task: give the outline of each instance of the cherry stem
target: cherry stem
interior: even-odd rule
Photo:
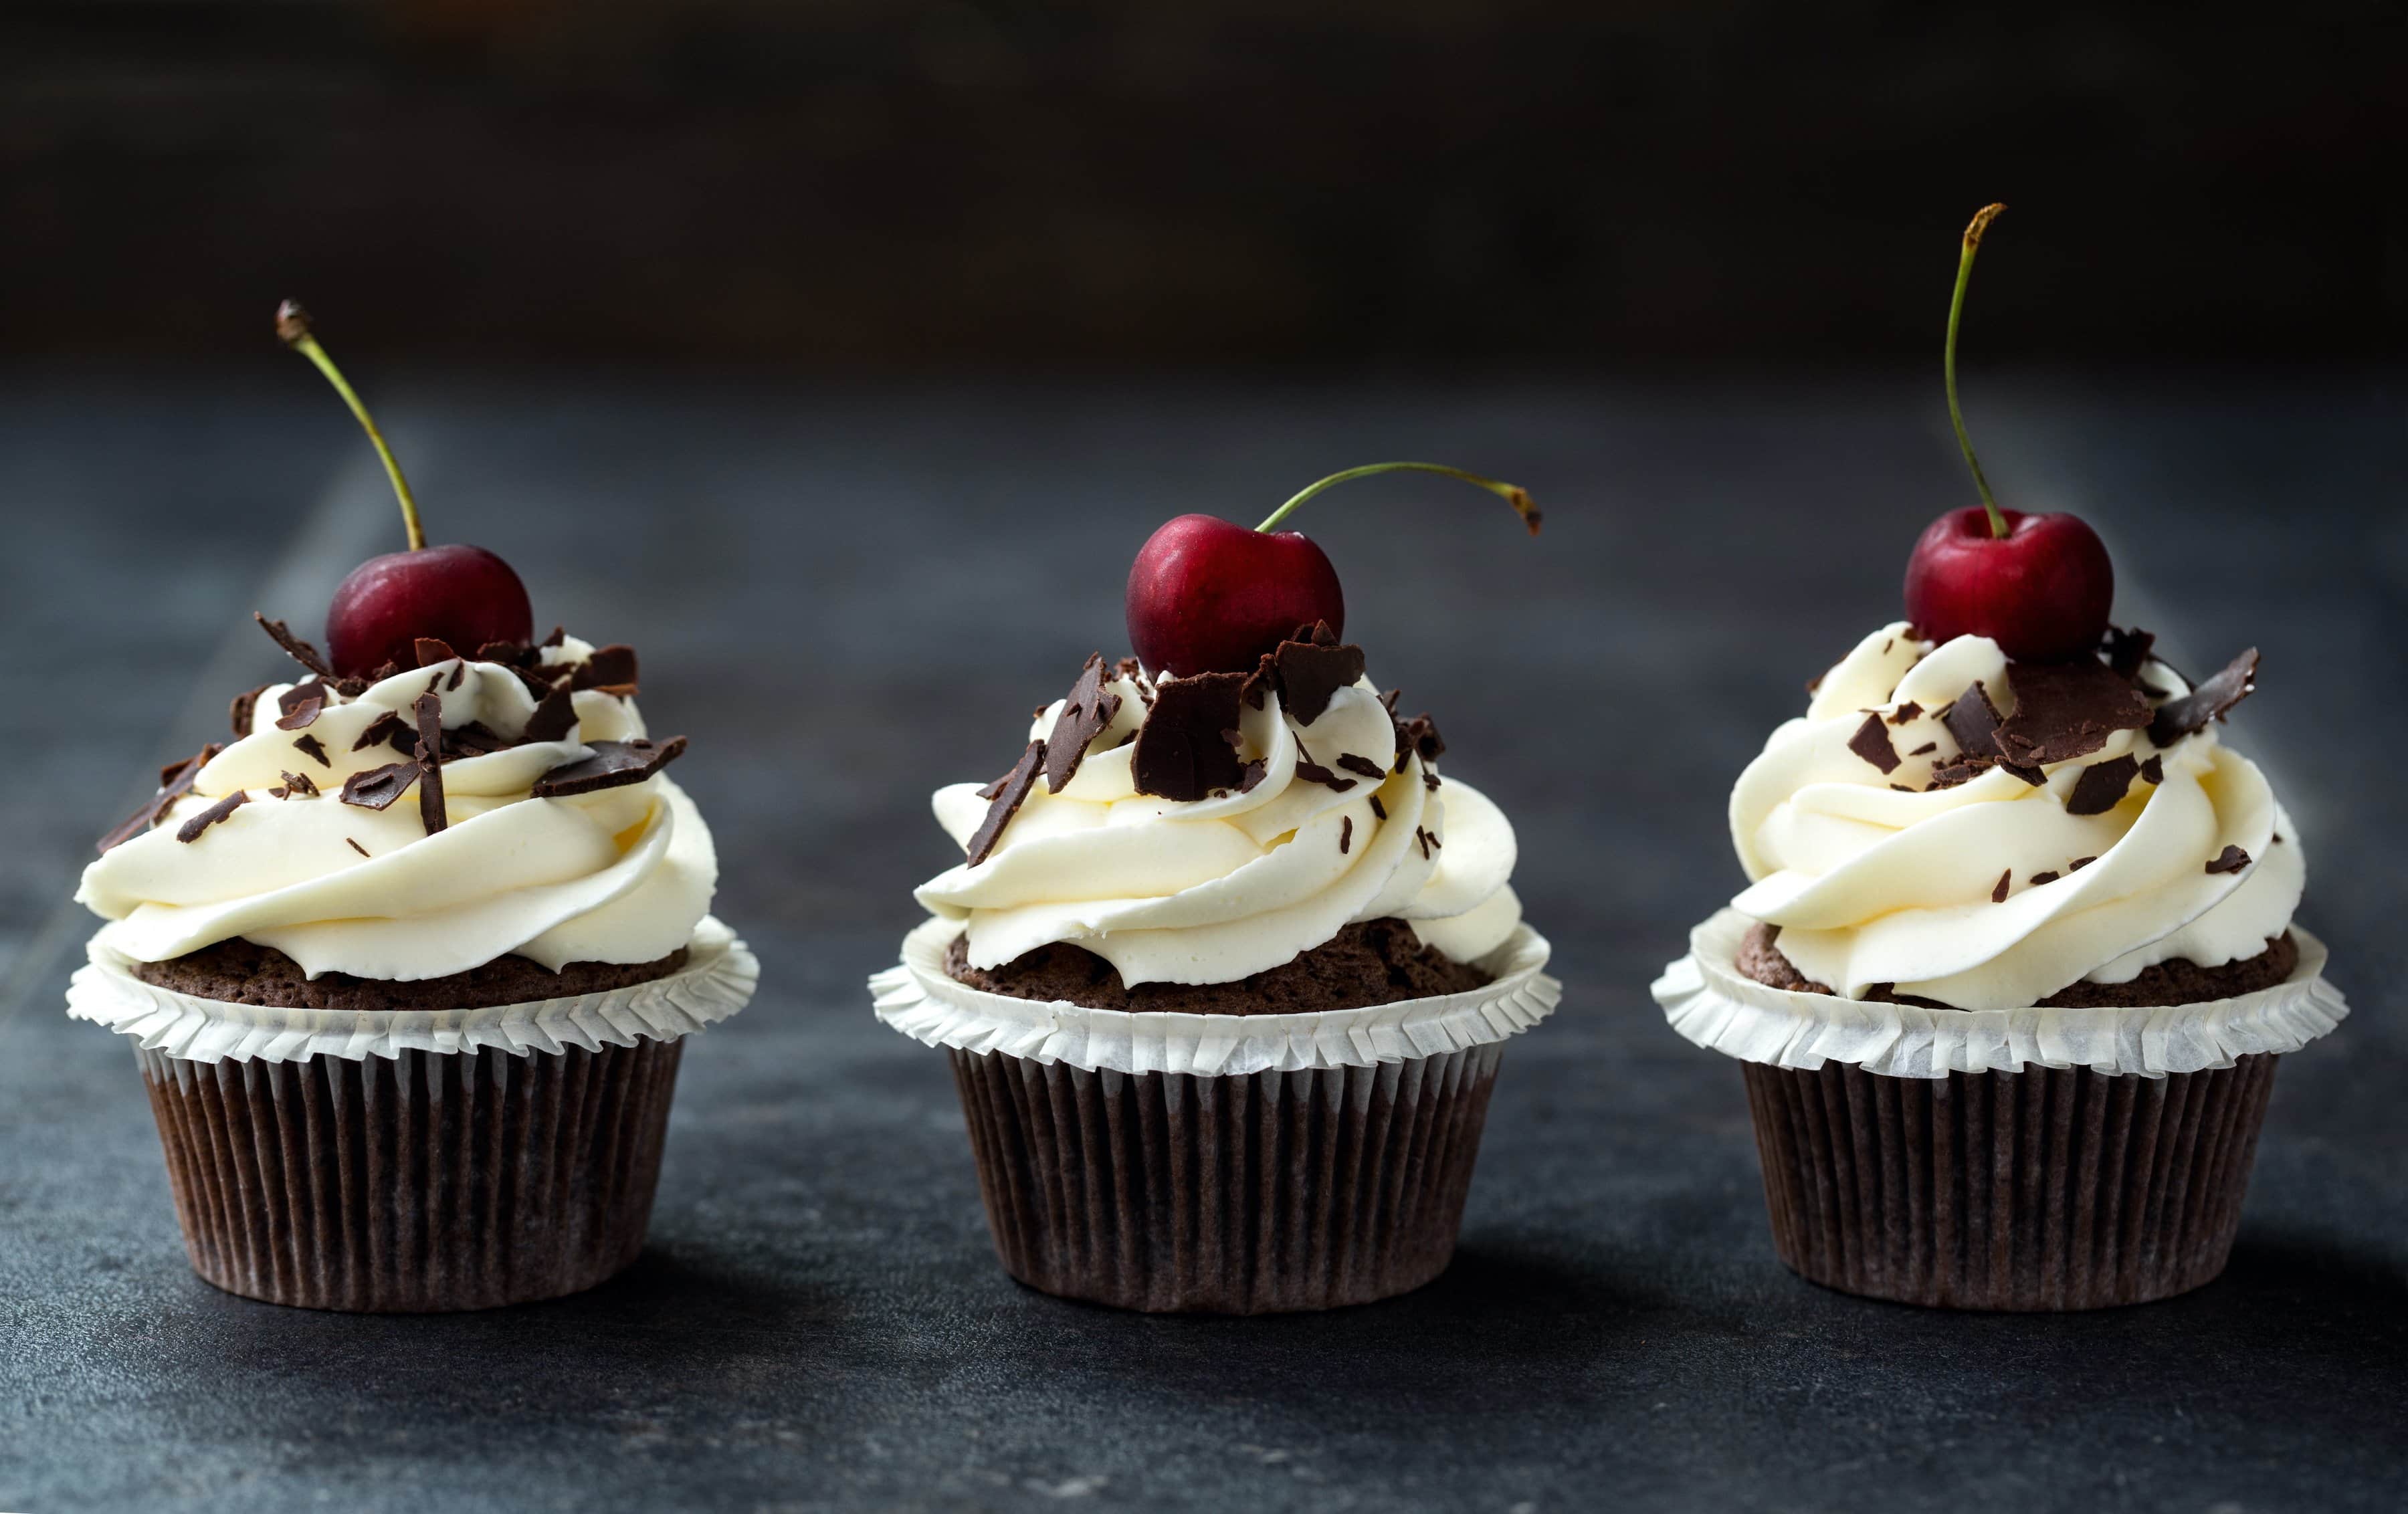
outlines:
[[[1447,465],[1418,462],[1385,462],[1357,466],[1326,477],[1296,493],[1254,528],[1257,532],[1269,533],[1302,504],[1333,486],[1360,478],[1398,471],[1419,471],[1443,475],[1476,485],[1506,500],[1525,522],[1533,536],[1541,532],[1541,513],[1524,488]]]
[[[1967,433],[1958,400],[1956,368],[1956,353],[1962,307],[1978,248],[1988,224],[2007,207],[2001,204],[1990,204],[1977,212],[1964,233],[1959,263],[1949,314],[1944,352],[1944,374],[1948,407],[1957,440],[1985,507],[1993,538],[2003,539],[2009,536],[2009,527],[1995,500]]]
[[[371,440],[388,474],[404,516],[408,550],[417,550],[425,548],[424,535],[411,491],[398,464],[366,408],[313,335],[310,317],[297,303],[287,300],[280,306],[275,325],[280,338],[312,362],[338,393]]]

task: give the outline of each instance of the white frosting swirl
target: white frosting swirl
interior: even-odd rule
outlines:
[[[2026,1007],[2078,980],[2125,983],[2154,964],[2180,957],[2208,967],[2256,955],[2287,928],[2304,885],[2300,836],[2255,764],[2221,746],[2214,722],[2160,750],[2143,730],[2117,732],[2100,751],[2047,767],[2039,788],[1998,767],[1956,787],[1923,792],[1934,769],[1959,754],[1940,713],[1977,680],[2012,715],[2014,670],[1992,640],[1969,635],[1935,648],[1900,622],[1870,635],[1824,678],[1805,717],[1780,726],[1737,783],[1729,802],[1732,839],[1753,885],[1731,902],[1742,913],[1781,927],[1778,948],[1802,974],[1856,998],[1876,983],[1971,1011]],[[2072,815],[2066,805],[2084,769],[2122,757],[2160,762],[2163,782],[2135,778],[2121,802],[2101,815]],[[1849,747],[1870,710],[1880,712],[1901,766],[1885,774]],[[2170,667],[2151,662],[2143,679],[2177,697],[2189,690]],[[2237,873],[2205,870],[2230,845],[2250,858]],[[1992,902],[2002,872],[2010,878],[2008,898]],[[1888,723],[1907,705],[1919,712]]]
[[[664,776],[576,796],[534,799],[529,788],[549,769],[593,754],[586,742],[642,737],[646,730],[632,700],[588,689],[571,696],[577,721],[564,740],[530,743],[442,764],[447,828],[425,835],[415,789],[381,812],[339,801],[344,778],[400,760],[383,740],[354,750],[366,728],[390,712],[408,720],[413,700],[434,688],[447,731],[477,721],[503,738],[517,738],[535,707],[535,696],[510,669],[457,659],[404,673],[330,704],[303,730],[278,729],[280,684],[256,699],[251,729],[215,756],[155,827],[112,849],[86,868],[76,898],[112,921],[99,939],[135,961],[160,962],[236,936],[285,952],[313,977],[329,970],[392,981],[445,977],[515,952],[556,970],[570,962],[647,963],[683,947],[707,911],[717,880],[713,842],[689,798]],[[179,823],[239,789],[251,799],[187,843],[177,839]],[[271,797],[286,771],[307,775],[321,793]],[[593,649],[572,637],[545,653],[552,664],[582,662]],[[313,736],[324,764],[294,744]]]
[[[1125,982],[1226,983],[1278,966],[1331,939],[1348,922],[1395,916],[1412,921],[1422,939],[1458,962],[1481,958],[1506,940],[1520,921],[1520,906],[1508,883],[1517,851],[1512,826],[1489,800],[1454,778],[1430,788],[1418,754],[1396,767],[1394,722],[1369,679],[1337,691],[1315,721],[1300,725],[1285,717],[1275,692],[1259,710],[1241,707],[1240,758],[1266,764],[1255,787],[1183,803],[1137,793],[1132,775],[1133,739],[1147,708],[1138,681],[1124,676],[1106,684],[1122,703],[1059,794],[1038,782],[985,862],[956,866],[919,888],[916,897],[936,914],[965,921],[971,965],[993,968],[1052,942],[1071,942],[1111,962]],[[965,847],[990,807],[975,783],[939,789],[932,801],[939,824]],[[1344,792],[1297,776],[1301,760],[1339,772],[1343,754],[1378,764],[1384,778],[1355,778]],[[1064,705],[1061,700],[1037,714],[1030,737],[1047,737]]]

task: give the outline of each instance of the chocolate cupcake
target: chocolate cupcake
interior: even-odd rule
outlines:
[[[636,654],[555,633],[534,645],[517,577],[489,552],[416,548],[366,564],[337,594],[326,657],[276,622],[261,622],[307,672],[234,701],[231,737],[165,769],[157,794],[103,840],[76,897],[106,919],[69,990],[69,1012],[132,1036],[150,1093],[193,1266],[213,1285],[268,1302],[355,1311],[453,1311],[555,1296],[595,1285],[635,1259],[649,1216],[683,1036],[742,1007],[758,972],[745,947],[708,914],[717,875],[711,837],[693,804],[663,772],[686,742],[651,739],[636,707]]]
[[[1944,516],[1924,537],[1908,570],[1908,620],[1877,630],[1814,683],[1807,714],[1778,728],[1731,793],[1729,833],[1752,885],[1701,928],[1655,989],[1676,1030],[1743,1062],[1777,1249],[1791,1268],[1825,1285],[1900,1302],[2002,1310],[2071,1309],[2149,1301],[2201,1285],[2221,1272],[2231,1246],[2277,1057],[2333,1029],[2347,1008],[2322,975],[2325,949],[2293,921],[2306,878],[2300,836],[2257,766],[2221,743],[2221,722],[2256,687],[2255,650],[2196,684],[2156,655],[2151,636],[2106,628],[2113,571],[2096,536],[2072,516],[2023,516],[1988,506]]]
[[[1508,880],[1516,856],[1513,830],[1493,803],[1436,767],[1443,744],[1427,716],[1403,720],[1365,672],[1365,655],[1321,620],[1258,648],[1240,636],[1217,653],[1149,638],[1133,576],[1131,624],[1151,666],[1090,657],[1068,694],[1039,710],[1012,769],[988,785],[956,784],[936,793],[935,814],[967,858],[917,891],[933,918],[906,937],[902,964],[871,979],[882,1019],[951,1056],[996,1245],[1010,1274],[1041,1291],[1137,1310],[1252,1313],[1364,1304],[1426,1284],[1450,1261],[1505,1039],[1550,1013],[1559,993]]]

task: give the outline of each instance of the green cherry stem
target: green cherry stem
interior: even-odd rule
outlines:
[[[1947,325],[1943,367],[1948,405],[1955,432],[1986,512],[1993,538],[2003,539],[2010,535],[2008,525],[1995,500],[1967,433],[1959,406],[1956,371],[1956,354],[1962,307],[1978,248],[1988,224],[2007,207],[2001,204],[1990,204],[1977,212],[1965,231]]]
[[[1418,462],[1387,462],[1355,466],[1324,478],[1298,492],[1254,528],[1259,533],[1270,533],[1298,507],[1331,487],[1356,478],[1397,471],[1419,471],[1443,475],[1478,486],[1506,500],[1522,519],[1532,536],[1539,534],[1542,515],[1523,488],[1447,465]]]
[[[276,328],[279,337],[314,364],[341,396],[374,445],[389,476],[404,518],[409,550],[423,550],[425,539],[412,493],[399,465],[366,408],[314,336],[309,316],[296,302],[286,300],[277,309]]]

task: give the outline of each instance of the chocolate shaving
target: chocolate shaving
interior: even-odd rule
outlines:
[[[2005,762],[2035,767],[2075,760],[2100,750],[2116,731],[2142,728],[2150,723],[2151,713],[2145,698],[2131,684],[2094,659],[2084,658],[2062,664],[2014,664],[2011,677],[2017,702],[2015,713],[2002,723],[1993,738],[1999,754]]]
[[[1256,666],[1247,677],[1240,689],[1240,698],[1249,707],[1258,710],[1265,708],[1267,695],[1278,687],[1278,676],[1275,659],[1269,652],[1259,657]]]
[[[1260,758],[1245,764],[1238,791],[1241,793],[1249,793],[1261,782],[1267,772],[1267,763]]]
[[[2069,864],[2069,872],[2077,872],[2099,860],[2095,854],[2075,859]]]
[[[464,680],[466,664],[464,660],[455,664],[445,685],[447,691],[457,690]]]
[[[523,644],[507,641],[489,641],[480,645],[475,655],[475,661],[508,666],[515,666],[528,659],[534,649]]]
[[[1994,737],[2002,721],[1983,683],[1977,680],[1939,714],[1939,720],[1956,740],[1963,757],[1979,765],[1997,758]]]
[[[565,669],[555,671],[548,675],[545,671],[526,666],[513,665],[510,669],[536,698],[540,701],[555,692],[559,685],[559,673],[566,673]]]
[[[509,749],[515,745],[479,721],[472,721],[461,726],[443,731],[441,737],[441,756],[444,761],[485,755]]]
[[[2140,764],[2139,771],[2140,777],[2152,785],[2162,785],[2164,778],[2162,760],[2158,755],[2154,754]]]
[[[1006,827],[1033,790],[1039,775],[1045,752],[1045,743],[1032,739],[1010,773],[991,786],[991,806],[968,845],[968,865],[974,867],[986,861]]]
[[[269,685],[262,685],[234,698],[229,709],[229,720],[233,735],[238,738],[251,735],[256,705],[259,698]]]
[[[2030,886],[2037,887],[2043,886],[2058,880],[2061,875],[2055,871],[2045,871],[2033,875]]]
[[[652,777],[682,753],[689,742],[681,735],[657,743],[647,739],[589,742],[593,756],[552,768],[532,785],[530,793],[537,798],[563,797],[638,783]]]
[[[223,748],[221,744],[209,743],[193,756],[161,769],[159,790],[135,812],[97,841],[97,852],[104,853],[154,826],[165,809],[191,789],[197,775]]]
[[[1992,903],[2003,903],[2008,898],[2012,878],[2012,868],[2003,872],[1991,893]]]
[[[394,763],[351,774],[345,780],[339,797],[342,803],[380,811],[388,808],[417,782],[422,773],[422,764],[415,761]]]
[[[459,655],[448,643],[439,638],[421,636],[414,639],[413,648],[417,666],[423,668],[458,659]]]
[[[1890,741],[1883,718],[1870,712],[1847,744],[1852,751],[1884,774],[1895,771],[1902,763]]]
[[[1376,780],[1385,778],[1385,770],[1378,764],[1358,754],[1342,751],[1336,760],[1336,767]]]
[[[285,771],[280,773],[282,784],[268,791],[280,799],[297,796],[308,797],[319,795],[320,791],[314,781],[307,775]]]
[[[1235,673],[1210,673],[1166,679],[1157,686],[1154,703],[1140,729],[1130,764],[1136,791],[1182,803],[1199,800],[1217,790],[1234,789],[1242,779],[1242,769],[1235,751],[1221,734],[1240,724],[1240,692],[1246,676]]]
[[[2260,653],[2254,648],[2244,650],[2228,665],[2183,697],[2159,706],[2149,724],[2149,740],[2157,748],[2166,748],[2204,727],[2212,720],[2221,720],[2255,689]]]
[[[1283,642],[1272,655],[1285,715],[1302,725],[1312,725],[1327,708],[1336,691],[1357,683],[1365,672],[1365,656],[1359,646],[1340,643],[1325,621],[1298,637]]]
[[[2039,787],[2046,782],[2046,776],[2041,768],[2010,762],[2000,762],[1997,766],[2032,787]]]
[[[1100,653],[1090,653],[1047,739],[1043,773],[1049,793],[1058,793],[1072,779],[1082,762],[1088,747],[1115,716],[1122,703],[1119,696],[1103,691],[1104,664]]]
[[[529,742],[546,742],[563,740],[578,721],[570,690],[554,688],[543,693],[525,722],[522,735],[523,740]]]
[[[362,731],[351,749],[354,753],[382,743],[390,745],[405,756],[415,756],[418,750],[415,736],[397,712],[386,710]]]
[[[2083,771],[2066,803],[2067,813],[2076,816],[2103,814],[2114,808],[2122,800],[2141,770],[2138,763],[2128,754],[2106,762],[2093,764]]]
[[[1357,780],[1350,778],[1341,778],[1327,768],[1300,758],[1295,768],[1296,777],[1299,779],[1323,785],[1337,793],[1348,792],[1356,785]]]
[[[210,826],[227,819],[236,809],[250,801],[247,791],[237,789],[183,822],[176,833],[178,841],[187,844],[194,842]]]
[[[1911,751],[1907,755],[1916,757],[1927,755],[1936,751],[1938,745],[1936,741],[1926,743]]]
[[[293,739],[293,746],[322,765],[331,768],[332,764],[322,742],[313,735],[306,734]]]
[[[429,836],[443,831],[448,823],[440,763],[444,734],[440,721],[441,702],[438,694],[431,692],[422,694],[412,703],[419,740],[422,778],[418,788],[423,829]]]
[[[324,707],[331,692],[323,682],[314,679],[289,689],[279,696],[280,718],[274,722],[278,729],[291,731],[304,729],[315,721]]]
[[[1434,763],[1446,750],[1445,744],[1430,716],[1426,712],[1397,724],[1398,759],[1409,751],[1418,755],[1425,764]],[[1403,764],[1400,759],[1395,770],[1401,771]]]
[[[1341,856],[1350,850],[1353,823],[1351,817],[1342,817],[1339,846]]]
[[[2205,864],[2205,872],[2211,875],[2240,872],[2248,866],[2251,861],[2248,853],[2238,846],[2227,845],[2217,857]]]
[[[292,635],[284,621],[268,620],[263,615],[254,610],[254,619],[273,640],[289,655],[321,678],[332,680],[337,675],[313,645]]]
[[[2153,635],[2138,629],[2126,630],[2111,626],[2106,632],[2103,646],[2110,668],[2119,677],[2128,681],[2137,679],[2141,668],[2147,661],[2156,638]]]
[[[565,626],[556,624],[553,630],[538,646],[542,648],[557,648],[565,643],[566,636]]]
[[[1922,707],[1914,701],[1907,701],[1898,706],[1889,719],[1891,724],[1904,724],[1919,717],[1923,712]]]
[[[1416,826],[1415,836],[1425,860],[1428,860],[1431,855],[1431,837],[1426,830]]]
[[[572,690],[609,686],[615,691],[624,687],[629,694],[635,691],[638,681],[638,658],[633,649],[624,644],[615,644],[595,650],[585,662],[574,670],[570,683]]]
[[[1426,769],[1423,775],[1423,780],[1426,791],[1435,792],[1440,786],[1440,780],[1437,773]]]
[[[1369,797],[1368,803],[1375,818],[1385,821],[1388,816],[1378,795],[1374,793]]]
[[[1926,784],[1924,792],[1939,792],[1959,786],[1980,776],[1991,764],[1960,758],[1956,761],[1935,767]]]
[[[352,850],[364,858],[368,858],[370,855],[363,846],[353,838],[346,836],[345,841]]]

